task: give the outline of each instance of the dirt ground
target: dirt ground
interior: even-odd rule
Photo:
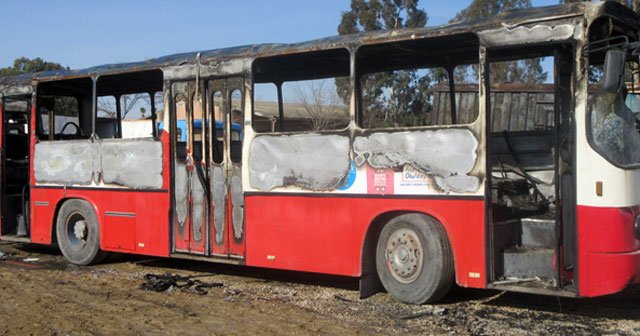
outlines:
[[[631,335],[640,334],[640,287],[635,287],[617,295],[593,299],[573,299],[455,288],[442,303],[435,305],[411,306],[395,302],[386,294],[379,294],[364,300],[358,300],[357,281],[352,279],[249,268],[189,261],[127,257],[112,258],[101,265],[85,267],[67,265],[61,255],[54,249],[25,244],[0,242],[0,335],[165,335],[288,334],[297,335],[422,334],[483,335],[555,335],[600,334]],[[214,282],[220,287],[207,288],[208,293],[203,295],[173,287],[163,293],[140,289],[146,274],[170,273],[209,283]]]

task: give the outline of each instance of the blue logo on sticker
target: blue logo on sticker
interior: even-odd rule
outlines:
[[[355,165],[353,161],[350,162],[350,167],[349,172],[343,185],[340,186],[336,189],[341,190],[346,190],[350,188],[354,183],[356,178],[356,169]]]

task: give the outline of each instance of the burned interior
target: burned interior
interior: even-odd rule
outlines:
[[[571,291],[573,281],[575,228],[571,217],[573,213],[573,155],[567,152],[573,137],[571,121],[572,105],[571,79],[573,74],[574,55],[570,44],[533,44],[524,48],[504,48],[488,51],[489,70],[490,78],[488,87],[490,112],[489,124],[488,165],[490,176],[492,267],[495,286],[515,285],[543,289],[564,288]],[[550,71],[544,73],[545,78],[531,78],[512,73],[510,66],[517,62],[525,63],[533,60],[549,64]],[[559,157],[561,143],[565,146],[564,155]],[[542,81],[550,84],[536,84]],[[514,88],[505,91],[506,86]],[[516,83],[506,83],[505,79]]]

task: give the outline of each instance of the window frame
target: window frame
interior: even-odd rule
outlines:
[[[482,44],[475,33],[464,33],[451,35],[430,37],[426,37],[414,40],[388,41],[380,43],[361,45],[356,51],[355,60],[355,86],[354,93],[356,97],[356,124],[359,128],[368,131],[381,132],[395,132],[409,130],[420,130],[469,127],[482,121],[482,110],[483,100],[478,99],[478,113],[475,119],[469,123],[459,123],[453,124],[431,125],[403,126],[397,127],[365,127],[363,123],[364,119],[363,93],[362,86],[363,75],[374,73],[382,73],[387,71],[406,70],[427,70],[439,68],[446,70],[448,65],[453,67],[451,71],[447,71],[447,78],[449,79],[457,67],[462,66],[477,66],[481,72],[482,66]],[[382,71],[362,71],[359,65],[361,64],[360,55],[363,49],[371,47],[378,47],[386,45],[402,44],[404,42],[421,42],[428,45],[430,41],[434,41],[438,39],[450,39],[453,43],[455,37],[465,37],[466,35],[474,37],[478,48],[474,48],[478,56],[478,62],[469,64],[452,62],[448,64],[427,64],[420,66],[399,68],[399,67],[380,68]],[[476,84],[478,89],[479,94],[483,84],[479,78],[477,83],[457,83],[460,84]],[[455,98],[456,92],[449,90],[449,95]],[[448,80],[441,83],[447,84],[452,82]],[[459,109],[456,102],[456,114]],[[434,81],[433,84],[439,84]],[[408,62],[404,64],[412,64]]]
[[[282,95],[282,87],[283,83],[327,79],[335,79],[340,77],[349,78],[349,92],[351,97],[354,91],[352,78],[353,74],[351,71],[343,76],[316,77],[293,80],[266,81],[257,83],[255,71],[256,61],[277,57],[300,56],[311,55],[315,53],[347,51],[349,67],[351,69],[352,57],[353,53],[351,49],[345,46],[334,47],[303,52],[281,55],[259,57],[253,60],[251,68],[251,100],[252,104],[251,117],[251,128],[254,133],[258,135],[269,134],[277,134],[281,135],[296,134],[303,134],[314,133],[323,134],[327,133],[331,134],[344,132],[352,128],[354,117],[351,104],[352,97],[349,98],[350,103],[346,105],[348,121],[344,127],[335,129],[309,130],[298,131],[292,130],[279,130],[269,131],[260,131],[254,127],[256,114],[255,113],[256,104],[255,95],[255,86],[258,84],[270,84],[276,86],[278,102],[277,100],[279,117],[276,123],[281,125],[286,119],[284,116],[284,99]],[[243,99],[247,98],[243,94]],[[244,111],[245,115],[248,111]]]

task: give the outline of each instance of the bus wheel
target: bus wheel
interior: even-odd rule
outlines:
[[[454,274],[453,255],[445,230],[439,222],[428,216],[421,214],[406,214],[394,218],[385,225],[379,236],[376,253],[376,266],[379,277],[387,292],[400,301],[412,304],[420,304],[437,301],[445,295],[453,283]]]
[[[61,207],[58,214],[56,225],[57,240],[61,251],[65,258],[70,262],[77,265],[89,265],[102,261],[107,254],[100,250],[99,241],[99,226],[96,214],[92,207],[88,202],[77,199],[73,199],[65,202]]]

